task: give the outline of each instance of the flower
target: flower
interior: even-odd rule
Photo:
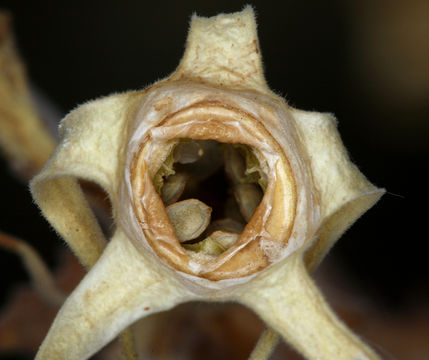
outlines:
[[[369,182],[350,161],[340,139],[334,118],[330,115],[293,109],[269,89],[264,79],[253,11],[247,7],[241,12],[208,18],[193,17],[184,56],[177,70],[169,77],[142,91],[113,95],[84,104],[70,113],[60,124],[61,142],[40,174],[31,182],[31,191],[43,214],[67,242],[80,260],[90,271],[65,302],[39,350],[36,359],[83,359],[92,355],[135,321],[153,313],[170,309],[180,303],[194,300],[213,301],[237,301],[253,309],[271,327],[309,359],[376,359],[376,355],[344,326],[331,311],[307,273],[318,264],[336,240],[358,217],[375,203],[383,193]],[[107,243],[78,185],[77,179],[90,180],[105,189],[112,203],[116,232]]]

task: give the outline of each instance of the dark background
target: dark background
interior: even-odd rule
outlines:
[[[388,191],[378,204],[360,219],[337,244],[329,256],[362,292],[387,311],[399,312],[417,305],[429,305],[427,233],[428,212],[426,203],[429,103],[429,35],[420,16],[429,21],[429,7],[418,2],[383,1],[373,5],[371,1],[308,1],[252,2],[257,12],[260,41],[267,80],[272,89],[285,97],[291,105],[300,109],[334,113],[338,119],[340,132],[353,160],[372,182]],[[190,17],[193,12],[203,16],[212,16],[220,12],[240,11],[246,2],[230,1],[163,1],[128,1],[58,2],[0,1],[0,7],[13,13],[17,43],[32,82],[64,114],[82,102],[115,92],[143,88],[174,71],[182,55]],[[51,267],[56,265],[55,255],[61,242],[40,215],[32,201],[26,186],[15,179],[2,158],[0,168],[1,199],[0,204],[0,229],[25,239],[36,246]],[[28,281],[26,273],[17,257],[0,250],[1,294],[3,304],[9,292],[17,283]],[[409,25],[423,23],[416,30]]]

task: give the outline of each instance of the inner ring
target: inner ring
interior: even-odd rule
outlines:
[[[241,110],[212,103],[200,103],[191,106],[165,118],[160,124],[149,131],[134,158],[131,171],[131,180],[134,209],[147,241],[157,254],[173,267],[182,272],[211,280],[220,280],[247,276],[261,270],[280,257],[283,250],[287,247],[296,208],[296,197],[295,184],[288,161],[280,147],[259,121]],[[247,146],[257,154],[267,179],[267,184],[263,198],[235,244],[214,259],[202,261],[194,256],[180,244],[163,202],[153,183],[154,177],[178,141],[185,138],[198,141],[209,140],[227,144],[239,144]]]

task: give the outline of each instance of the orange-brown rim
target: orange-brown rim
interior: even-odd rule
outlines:
[[[148,148],[155,141],[160,141],[149,134],[139,148],[132,162],[131,169],[131,180],[134,211],[148,243],[160,257],[175,269],[188,274],[214,281],[248,276],[260,271],[274,260],[262,245],[268,234],[272,245],[279,251],[287,245],[293,227],[296,210],[296,186],[289,162],[280,146],[264,127],[262,123],[251,115],[239,109],[216,102],[199,102],[166,117],[162,121],[155,129],[160,127],[164,128],[165,143],[174,139],[185,138],[244,144],[257,149],[260,143],[268,143],[272,152],[279,157],[275,165],[275,173],[270,178],[263,199],[235,245],[214,259],[203,265],[193,263],[185,249],[180,245],[161,199],[153,187],[152,176],[159,169],[151,167],[151,161],[146,161]],[[265,216],[270,207],[269,215]],[[169,155],[167,150],[165,156]]]

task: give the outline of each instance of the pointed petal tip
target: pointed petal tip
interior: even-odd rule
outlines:
[[[276,331],[301,354],[307,359],[356,359],[379,360],[378,356],[343,324],[339,318],[335,315],[310,277],[301,256],[297,254],[292,256],[290,260],[273,270],[268,274],[255,278],[255,282],[249,282],[241,291],[238,301],[251,308],[266,322],[269,327]]]
[[[186,296],[186,292],[180,290],[174,279],[166,277],[162,271],[158,271],[145,261],[143,256],[125,236],[122,231],[118,231],[99,260],[69,297],[59,312],[36,356],[36,360],[51,360],[55,359],[76,360],[85,359],[89,357],[118,335],[121,331],[135,321],[152,313],[166,310],[183,301]]]
[[[308,269],[312,270],[319,264],[335,243],[352,225],[357,219],[378,202],[378,201],[385,192],[385,189],[377,188],[373,186],[373,188],[356,196],[345,203],[335,212],[328,217],[321,226],[319,231],[319,235],[313,243],[308,248],[305,254],[305,261]]]

